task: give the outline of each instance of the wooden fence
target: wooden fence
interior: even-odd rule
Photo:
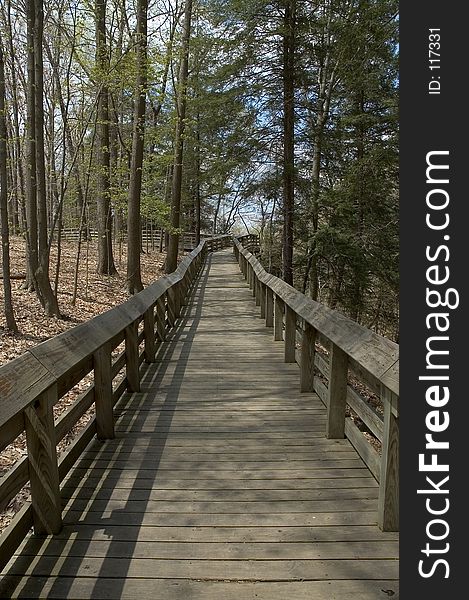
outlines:
[[[247,280],[267,326],[273,328],[274,339],[285,342],[285,362],[298,362],[300,369],[300,389],[304,392],[316,391],[327,408],[326,434],[328,438],[348,438],[380,484],[378,505],[379,527],[386,531],[397,531],[399,527],[399,476],[398,472],[399,456],[399,376],[398,372],[399,350],[398,345],[378,335],[339,313],[310,299],[280,279],[266,272],[260,263],[251,252],[258,244],[256,236],[241,236],[234,240],[234,251],[242,272]],[[383,417],[367,403],[350,383],[352,377],[382,400],[384,413]],[[381,454],[371,445],[346,412],[347,405],[354,411],[373,434],[381,443]],[[316,351],[316,342],[320,342],[327,352],[322,354]]]
[[[161,228],[148,228],[144,227],[141,233],[142,247],[145,249],[151,248],[153,249],[159,247],[161,240]],[[189,232],[185,232],[180,235],[179,243],[180,248],[187,251],[195,248],[196,234]],[[78,229],[63,228],[61,231],[61,239],[69,241],[79,241],[80,233]],[[120,235],[115,235],[115,242],[126,242],[127,238],[127,234],[124,230]],[[94,229],[89,229],[88,234],[92,240],[96,240],[98,236],[98,232]],[[201,234],[201,239],[210,239],[215,236],[207,234]],[[54,235],[54,241],[58,240],[56,231]]]
[[[29,350],[23,355],[0,368],[0,452],[21,435],[26,434],[27,455],[16,463],[0,480],[0,509],[4,509],[29,480],[31,500],[23,506],[0,538],[0,568],[6,564],[33,525],[36,533],[58,533],[62,526],[62,505],[60,484],[95,434],[100,439],[114,438],[113,407],[125,391],[138,391],[140,384],[140,367],[143,362],[153,362],[158,345],[173,326],[208,253],[232,245],[231,236],[221,236],[204,241],[180,262],[176,271],[163,277],[124,303],[84,323]],[[53,408],[65,394],[86,377],[89,373],[93,373],[93,382],[55,422]],[[95,416],[75,439],[65,453],[58,458],[57,445],[94,403]],[[113,351],[124,341],[126,347],[114,358]]]

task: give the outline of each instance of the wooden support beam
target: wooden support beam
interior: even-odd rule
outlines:
[[[155,323],[154,306],[151,306],[144,314],[144,324],[145,346],[145,362],[150,363],[155,362],[156,347],[155,340]]]
[[[259,290],[260,300],[261,318],[265,320],[266,308],[266,285],[259,281]]]
[[[255,296],[255,302],[256,306],[261,306],[261,287],[262,285],[259,279],[256,276],[255,290],[254,288]]]
[[[330,369],[329,373],[328,396],[327,414],[326,437],[332,439],[340,439],[344,438],[345,422],[345,414],[347,390],[348,358],[347,354],[337,346],[331,343],[331,350],[329,364]]]
[[[382,447],[380,481],[378,505],[378,523],[380,528],[384,531],[399,531],[399,419],[393,413],[393,404],[397,406],[397,396],[383,386],[381,396],[384,408],[384,427]]]
[[[285,349],[284,358],[286,363],[294,363],[296,360],[295,356],[296,334],[296,326],[297,316],[295,311],[289,306],[285,304]]]
[[[164,296],[158,299],[156,305],[156,324],[157,334],[160,341],[165,341],[166,334],[165,317],[166,308],[165,304],[165,300]]]
[[[133,392],[140,392],[139,354],[138,339],[138,325],[136,320],[132,324],[125,329],[125,345],[126,367],[127,390]]]
[[[27,444],[29,477],[31,488],[31,498],[33,513],[34,530],[36,534],[58,534],[62,527],[61,503],[55,429],[54,425],[53,406],[58,400],[58,394],[57,385],[53,385],[24,410],[24,418]]]
[[[96,416],[97,437],[101,440],[108,439],[113,439],[115,436],[114,426],[113,403],[111,364],[111,352],[109,344],[105,344],[93,354],[94,374],[94,393]]]
[[[273,321],[274,315],[273,290],[268,286],[266,286],[265,291],[265,318],[267,327],[273,327],[274,322]]]
[[[300,392],[312,392],[314,389],[314,372],[315,350],[315,346],[317,331],[307,322],[305,322],[302,336],[300,366]]]
[[[181,301],[181,292],[180,283],[176,283],[168,289],[168,303],[170,308],[171,316],[171,323],[173,327],[180,315]]]
[[[283,341],[283,322],[284,302],[276,294],[275,299],[274,324],[274,341]]]

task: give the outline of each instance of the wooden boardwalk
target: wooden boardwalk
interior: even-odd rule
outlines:
[[[93,441],[62,487],[65,526],[57,537],[29,537],[9,564],[0,584],[0,597],[183,600],[313,600],[398,598],[398,534],[381,532],[377,526],[377,483],[347,440],[325,439],[325,408],[316,395],[298,393],[298,365],[283,363],[283,343],[273,341],[272,330],[265,327],[230,249],[209,256],[190,305],[184,309],[178,329],[159,347],[156,363],[149,365],[142,379],[141,393],[125,394],[117,406],[116,438],[105,442]]]

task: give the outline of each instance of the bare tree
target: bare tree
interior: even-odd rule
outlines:
[[[283,215],[284,219],[283,236],[283,278],[288,284],[293,285],[293,227],[294,205],[294,171],[295,167],[294,160],[294,72],[295,62],[294,58],[295,40],[296,0],[285,0],[283,50],[283,81],[284,129],[283,167],[284,171],[283,184]]]
[[[179,69],[179,73],[177,97],[177,120],[174,145],[174,149],[175,147],[171,199],[171,225],[173,229],[170,233],[169,244],[166,263],[166,272],[171,273],[176,269],[178,256],[180,217],[184,144],[183,138],[185,125],[187,90],[190,36],[191,28],[192,6],[192,0],[186,0],[184,12],[184,19],[182,45],[182,54]]]
[[[4,59],[2,43],[0,41],[0,214],[1,230],[2,252],[2,267],[4,298],[4,309],[7,328],[12,331],[17,332],[18,330],[15,319],[12,302],[10,274],[9,239],[8,209],[7,174],[7,130],[5,106],[5,78]]]
[[[136,37],[137,73],[135,107],[133,130],[132,155],[130,177],[128,208],[128,245],[127,268],[127,288],[129,293],[133,294],[142,290],[140,255],[141,245],[141,217],[140,213],[145,123],[147,75],[147,22],[148,4],[147,0],[138,0],[137,7],[137,28]]]
[[[109,104],[109,88],[107,80],[109,76],[109,55],[106,43],[106,0],[96,0],[96,64],[99,82],[97,111],[98,115],[97,127],[98,133],[97,137],[98,175],[97,217],[98,239],[98,264],[97,271],[101,274],[115,275],[117,271],[114,262],[112,244],[112,220],[110,196],[110,147]]]

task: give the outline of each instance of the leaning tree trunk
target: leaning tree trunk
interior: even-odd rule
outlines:
[[[98,262],[97,273],[102,274],[115,275],[117,271],[114,262],[112,244],[112,221],[110,197],[110,138],[109,115],[109,92],[107,80],[109,73],[109,61],[106,43],[106,0],[96,0],[96,64],[99,82],[97,111],[98,115],[97,126],[97,157],[98,169],[97,186],[98,190],[97,199],[98,256]]]
[[[127,289],[129,293],[133,294],[142,290],[140,255],[141,241],[141,221],[140,214],[145,123],[147,74],[147,17],[148,5],[147,0],[138,0],[137,33],[137,74],[135,108],[129,193],[128,210],[128,245],[127,268]]]
[[[184,14],[182,57],[180,62],[178,88],[177,101],[177,120],[174,145],[175,149],[172,184],[171,203],[171,222],[172,230],[170,233],[168,250],[166,264],[166,272],[171,273],[176,269],[178,256],[181,200],[183,161],[183,138],[185,123],[189,54],[189,48],[191,24],[192,10],[192,0],[186,0]]]
[[[10,273],[9,238],[8,209],[8,196],[7,187],[8,183],[7,164],[7,131],[5,105],[5,76],[3,52],[2,45],[0,41],[0,212],[2,255],[2,268],[4,299],[4,310],[7,328],[12,331],[17,332],[18,330],[15,320],[12,299]]]

